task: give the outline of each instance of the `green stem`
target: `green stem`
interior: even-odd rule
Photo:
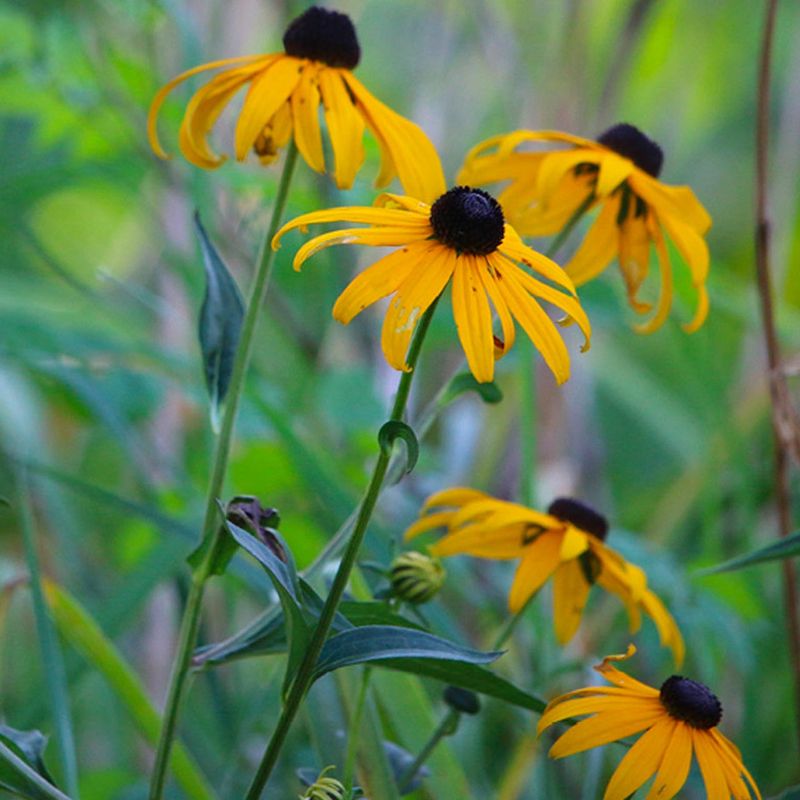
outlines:
[[[202,562],[193,570],[191,587],[187,598],[180,630],[177,653],[173,667],[156,754],[149,792],[149,800],[158,800],[162,797],[169,758],[181,705],[184,697],[192,653],[195,647],[205,584],[211,574],[221,528],[219,524],[217,501],[221,493],[227,468],[235,421],[253,346],[255,332],[260,312],[267,290],[275,255],[270,242],[279,228],[297,158],[297,147],[291,142],[288,148],[270,223],[262,244],[234,362],[220,430],[217,438],[212,469],[207,494],[203,526],[200,542],[208,544]]]
[[[522,608],[510,617],[498,634],[491,649],[496,650],[503,646],[510,637],[517,625],[533,600],[535,595],[532,595],[525,603]]]
[[[75,795],[71,799],[47,781],[32,768],[12,750],[0,741],[0,760],[7,762],[14,770],[25,778],[28,782],[34,786],[37,792],[36,797],[43,798],[51,798],[51,800],[74,800]]]
[[[43,669],[52,705],[53,719],[57,733],[56,742],[65,785],[69,794],[74,800],[78,798],[78,774],[74,735],[69,708],[66,674],[62,655],[43,592],[41,571],[35,541],[34,523],[30,505],[30,493],[27,470],[24,466],[19,472],[18,483],[18,504],[35,619],[37,634],[42,655]]]
[[[397,780],[398,789],[401,794],[405,793],[406,787],[411,781],[430,756],[441,739],[454,733],[458,726],[461,714],[456,709],[450,709],[411,764]]]
[[[390,459],[390,451],[381,449],[351,535],[317,623],[282,709],[280,716],[246,796],[246,800],[258,800],[271,774],[290,728],[306,692],[312,683],[315,667],[353,568],[384,479]],[[409,371],[402,373],[389,421],[401,421],[408,398],[420,350],[439,299],[427,309],[420,321],[410,346],[407,361]]]
[[[577,208],[573,214],[550,245],[544,255],[549,258],[554,258],[576,225],[582,217],[589,209],[595,200],[594,193],[590,193],[585,199]]]
[[[355,706],[349,722],[349,731],[346,757],[343,778],[345,790],[345,797],[350,798],[352,793],[361,727],[362,717],[370,681],[371,667],[364,667]]]

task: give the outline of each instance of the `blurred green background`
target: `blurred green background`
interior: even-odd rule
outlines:
[[[0,719],[17,728],[53,729],[43,684],[20,540],[16,475],[21,464],[31,466],[32,502],[45,572],[82,602],[140,675],[155,703],[162,702],[188,573],[183,561],[197,536],[212,442],[195,329],[204,275],[190,220],[196,207],[241,287],[246,287],[276,187],[278,170],[234,163],[203,173],[179,159],[160,163],[149,150],[144,131],[147,108],[157,88],[183,69],[217,58],[278,50],[284,27],[306,4],[259,1],[3,0],[0,4],[0,270],[4,287],[0,297],[0,494],[12,503],[0,510]],[[519,127],[557,129],[592,137],[619,120],[637,124],[665,148],[664,182],[691,185],[713,216],[710,319],[690,338],[677,325],[692,313],[687,291],[664,328],[647,338],[633,334],[619,276],[612,270],[580,294],[595,328],[592,350],[582,357],[572,331],[573,378],[560,390],[543,368],[537,381],[537,499],[544,506],[559,493],[583,497],[608,514],[614,528],[610,542],[646,571],[688,638],[685,673],[714,687],[725,707],[723,730],[736,741],[767,797],[800,780],[778,566],[767,565],[711,578],[696,577],[697,570],[769,542],[775,537],[769,409],[753,265],[753,149],[756,69],[763,6],[750,0],[505,0],[488,4],[474,0],[340,0],[357,25],[364,56],[356,74],[377,96],[427,129],[452,180],[466,151],[484,137]],[[380,308],[368,310],[347,329],[332,321],[329,309],[355,269],[375,254],[328,250],[295,275],[290,263],[299,235],[282,247],[261,324],[228,481],[229,493],[252,493],[281,510],[282,529],[301,566],[308,564],[358,501],[396,378],[379,353]],[[505,401],[493,407],[467,396],[449,407],[427,436],[415,474],[384,496],[363,556],[386,564],[427,493],[459,482],[515,499],[519,475],[519,367],[529,348],[518,347],[498,368]],[[617,748],[552,764],[532,738],[536,718],[489,701],[430,762],[434,776],[414,797],[595,798],[620,755]],[[279,661],[255,658],[200,675],[180,731],[221,798],[240,797],[275,717]],[[798,180],[800,109],[800,4],[787,0],[779,8],[774,67],[770,188],[778,321],[788,355],[800,346]],[[84,800],[143,798],[150,754],[114,690],[66,643],[65,648]],[[629,639],[621,607],[595,596],[577,637],[564,651],[554,642],[545,591],[530,611],[497,669],[543,697],[585,684],[598,657],[623,650]],[[449,583],[427,614],[437,631],[486,648],[503,618],[511,566],[462,558],[448,561]],[[440,686],[387,672],[375,676],[376,713],[386,737],[415,752],[442,713]],[[298,726],[276,782],[287,798],[298,793],[294,767],[323,767],[336,745],[349,678],[316,688],[314,710]],[[217,641],[238,629],[271,599],[259,572],[239,556],[236,571],[213,584],[201,641]],[[327,205],[372,203],[378,153],[368,138],[368,163],[348,193],[300,165],[288,215]],[[449,310],[441,309],[422,360],[413,406],[421,409],[462,359]],[[657,686],[673,668],[646,620],[630,670]],[[177,124],[191,88],[183,87],[168,100],[159,126],[166,148],[177,154]],[[231,114],[214,135],[218,149],[230,152]],[[681,796],[704,796],[695,774]]]

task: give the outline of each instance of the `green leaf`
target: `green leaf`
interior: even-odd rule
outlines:
[[[187,561],[193,570],[198,570],[205,561],[209,551],[213,548],[213,552],[210,557],[210,562],[208,575],[221,575],[225,573],[230,562],[237,550],[237,542],[229,536],[225,536],[222,532],[212,530],[209,536],[204,539],[198,547],[189,554]],[[220,510],[220,527],[225,517],[225,508],[218,499],[217,504]]]
[[[379,445],[382,451],[387,457],[391,456],[393,444],[398,439],[402,439],[406,445],[406,461],[404,469],[406,475],[412,471],[417,462],[419,454],[419,443],[413,430],[404,422],[397,420],[390,420],[381,427],[378,436]]]
[[[156,745],[161,725],[161,717],[152,704],[140,679],[84,608],[62,588],[46,580],[44,586],[46,598],[55,623],[61,636],[73,647],[103,676],[142,735],[152,745]],[[192,758],[180,742],[176,742],[173,751],[171,766],[177,782],[188,797],[194,800],[213,800],[214,792]]]
[[[770,800],[800,800],[800,786],[793,786],[786,789],[780,794],[768,799]]]
[[[39,731],[19,731],[4,725],[0,725],[0,786],[16,795],[37,800],[63,800],[67,797],[53,785],[53,781],[43,762],[43,754],[47,741],[45,736]]]
[[[48,740],[39,730],[25,731],[19,731],[5,725],[0,725],[0,736],[6,744],[14,750],[39,774],[51,783],[54,783],[43,761],[43,754]]]
[[[461,662],[456,663],[426,658],[399,658],[382,661],[380,666],[436,679],[446,683],[499,699],[507,703],[538,713],[542,713],[546,705],[545,701],[520,689],[505,679],[491,671],[475,663]]]
[[[314,680],[333,670],[356,664],[402,658],[433,659],[449,662],[486,663],[496,660],[501,652],[482,652],[466,648],[421,630],[387,625],[368,625],[339,633],[327,641],[323,648],[316,666]]]
[[[698,571],[697,575],[702,576],[735,570],[769,561],[782,560],[800,555],[800,530],[778,541],[750,553],[732,559],[715,566]]]
[[[486,383],[479,383],[469,371],[456,375],[450,382],[440,400],[442,405],[447,405],[463,393],[473,391],[479,395],[483,401],[489,404],[496,404],[502,401],[503,397],[502,391],[494,381]]]
[[[198,332],[202,355],[206,383],[211,402],[212,425],[216,429],[221,405],[224,401],[230,381],[244,314],[244,303],[235,282],[204,229],[198,212],[194,212],[194,220],[201,247],[206,278],[206,291],[201,308]]]

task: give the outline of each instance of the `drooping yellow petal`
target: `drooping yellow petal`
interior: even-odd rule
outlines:
[[[675,620],[658,597],[650,589],[643,593],[641,600],[642,606],[652,619],[657,628],[662,645],[669,647],[673,651],[673,655],[677,668],[682,665],[685,654],[685,643]]]
[[[346,189],[351,187],[357,172],[363,162],[364,156],[363,140],[364,120],[354,104],[348,91],[343,77],[346,71],[332,68],[319,70],[319,86],[325,112],[325,116],[334,156],[334,176],[338,188]]]
[[[574,296],[576,296],[575,286],[569,275],[554,261],[524,244],[514,229],[506,224],[504,232],[504,238],[498,249],[504,255],[510,259],[525,264],[549,280],[566,289]]]
[[[560,737],[549,751],[550,758],[561,758],[633,735],[652,726],[666,715],[662,706],[651,710],[637,707],[628,711],[624,710],[606,711],[579,722]]]
[[[564,175],[573,170],[580,164],[598,164],[604,159],[606,154],[598,150],[578,148],[576,149],[549,153],[540,165],[536,187],[536,195],[544,199],[553,195]]]
[[[579,529],[567,523],[566,528],[562,541],[560,556],[562,562],[574,560],[589,548],[589,536]]]
[[[322,141],[319,118],[319,108],[321,100],[319,92],[318,77],[319,70],[310,63],[303,69],[298,85],[291,95],[290,100],[296,144],[300,153],[310,168],[319,173],[324,173],[325,169]]]
[[[688,726],[675,722],[669,743],[666,748],[655,780],[645,800],[671,800],[680,790],[686,781],[690,769],[692,753],[692,739],[691,732]]]
[[[601,198],[609,195],[618,188],[621,183],[631,175],[635,168],[633,161],[610,152],[604,154],[599,163],[599,170],[595,192]]]
[[[388,192],[384,192],[377,197],[373,203],[374,206],[387,208],[404,209],[415,213],[422,216],[429,221],[431,208],[429,204],[415,198]]]
[[[618,251],[619,243],[619,231],[617,225],[617,218],[620,206],[620,199],[618,195],[613,195],[603,204],[598,215],[575,254],[565,267],[567,273],[579,287],[602,272]]]
[[[462,553],[482,558],[505,560],[518,558],[525,553],[524,529],[521,525],[493,526],[477,523],[456,530],[443,537],[432,546],[431,550],[435,555],[443,557]]]
[[[668,186],[638,169],[629,179],[629,183],[634,192],[642,198],[657,214],[670,216],[679,219],[692,228],[700,235],[705,234],[711,226],[711,218],[690,187],[686,186]]]
[[[303,69],[304,61],[290,56],[282,56],[268,65],[258,77],[254,79],[247,94],[237,123],[235,135],[235,153],[238,160],[243,160],[253,146],[257,137],[281,106],[286,102],[298,83]]]
[[[570,371],[568,351],[555,325],[535,300],[531,299],[527,292],[514,276],[497,258],[493,253],[492,264],[499,277],[497,285],[511,313],[520,324],[536,347],[553,373],[558,383],[562,383],[568,379]]]
[[[571,640],[578,628],[588,597],[591,588],[584,575],[580,562],[576,559],[561,564],[555,571],[553,586],[553,602],[554,626],[556,637],[559,643],[564,645]]]
[[[290,104],[287,100],[275,113],[270,121],[256,138],[253,148],[262,165],[269,165],[277,159],[279,152],[290,141],[292,134],[292,120]]]
[[[584,174],[577,175],[573,170],[565,173],[553,191],[545,198],[537,198],[534,180],[529,180],[527,175],[519,178],[497,197],[504,209],[508,209],[509,218],[518,233],[527,236],[547,236],[556,234],[566,225],[578,208],[584,204],[593,192],[592,175]]]
[[[425,240],[407,245],[380,259],[357,275],[340,295],[333,307],[333,318],[346,325],[366,307],[395,292],[414,269],[422,269],[426,266],[420,263],[420,259],[427,250]]]
[[[722,752],[729,759],[728,763],[740,774],[745,778],[753,796],[758,800],[762,800],[762,795],[753,777],[743,763],[741,753],[734,743],[718,730],[714,727],[710,732],[714,741]]]
[[[436,150],[421,128],[398,114],[377,99],[351,73],[345,72],[345,79],[354,96],[368,126],[386,153],[385,162],[391,161],[406,194],[431,203],[446,191],[446,186],[442,167]],[[380,176],[383,184],[387,183],[394,171],[390,174],[386,162]]]
[[[613,664],[614,661],[627,659],[636,652],[634,645],[629,645],[628,651],[625,655],[619,656],[608,656],[598,665],[594,666],[595,671],[599,672],[607,680],[614,685],[621,688],[636,691],[644,696],[659,697],[659,690],[655,689],[620,671]]]
[[[659,263],[660,279],[660,288],[655,312],[647,322],[636,325],[635,330],[640,333],[647,334],[654,332],[663,324],[667,317],[672,303],[673,284],[672,275],[672,268],[665,242],[657,221],[648,215],[648,228],[655,245]]]
[[[618,257],[620,268],[626,287],[629,305],[638,313],[646,313],[652,308],[652,304],[638,300],[638,293],[649,272],[650,246],[650,238],[648,233],[644,215],[629,214],[619,227],[619,250]]]
[[[613,774],[604,794],[604,800],[625,800],[647,781],[658,770],[670,741],[676,722],[668,717],[660,720],[635,743],[626,754]]]
[[[418,228],[410,228],[386,226],[385,227],[341,229],[320,235],[308,241],[297,251],[293,260],[293,268],[299,272],[304,262],[320,251],[331,246],[347,244],[355,244],[377,246],[397,246],[418,244],[422,245],[426,244],[426,238],[423,231]]]
[[[452,488],[435,493],[428,498],[425,502],[422,510],[425,511],[431,508],[449,506],[459,507],[476,500],[489,498],[490,496],[482,491],[466,487],[452,487]]]
[[[438,527],[446,527],[454,512],[452,511],[444,511],[429,514],[420,518],[411,525],[405,532],[403,537],[406,542],[415,537]]]
[[[472,159],[468,158],[456,178],[456,185],[476,186],[510,180],[524,180],[527,184],[530,179],[534,180],[542,159],[546,157],[547,153],[525,153],[494,154]]]
[[[452,526],[460,526],[478,518],[490,520],[492,524],[501,525],[524,523],[540,527],[544,530],[554,530],[561,536],[562,523],[552,516],[541,513],[520,504],[498,500],[490,496],[483,499],[478,499],[463,506],[453,517]]]
[[[613,691],[603,687],[592,687],[580,691],[597,693],[588,697],[579,697],[563,701],[559,697],[549,703],[541,717],[537,726],[537,735],[547,728],[554,724],[570,718],[607,711],[617,711],[638,713],[643,711],[649,714],[656,709],[654,704],[660,702],[654,698],[642,698],[629,692],[618,695],[608,695],[604,692]]]
[[[279,249],[281,238],[288,232],[295,229],[306,230],[309,225],[332,222],[345,222],[398,227],[402,228],[411,227],[427,228],[428,234],[433,233],[428,220],[420,215],[397,209],[388,209],[365,206],[352,206],[316,211],[301,215],[284,224],[273,238],[271,245],[273,249]]]
[[[494,352],[492,318],[488,300],[480,277],[478,273],[481,268],[475,256],[461,255],[456,260],[452,286],[452,305],[454,318],[459,338],[465,353],[470,370],[477,381],[483,383],[492,381],[494,376]]]
[[[229,65],[250,63],[260,61],[262,67],[269,63],[276,56],[252,55],[219,60],[195,67],[184,72],[174,78],[159,90],[152,102],[148,113],[147,126],[148,139],[151,147],[158,157],[165,159],[169,157],[159,142],[157,131],[157,120],[159,111],[169,93],[177,86],[189,78],[202,72]]]
[[[516,332],[513,318],[496,284],[496,276],[490,261],[486,259],[483,266],[479,268],[478,273],[484,289],[489,297],[500,321],[503,340],[503,349],[499,357],[506,355],[514,345]]]
[[[454,251],[436,242],[427,242],[427,248],[422,255],[425,260],[425,268],[413,271],[403,282],[390,302],[383,324],[381,340],[383,352],[389,364],[399,370],[407,370],[406,357],[411,337],[422,315],[444,289],[454,271],[456,255]]]
[[[537,592],[555,570],[560,562],[560,551],[561,537],[547,534],[543,534],[532,544],[527,547],[515,574],[509,596],[509,608],[512,613],[518,612],[525,604],[531,596]]]
[[[711,734],[708,730],[692,729],[693,746],[704,782],[708,800],[731,800],[725,771],[716,752]]]

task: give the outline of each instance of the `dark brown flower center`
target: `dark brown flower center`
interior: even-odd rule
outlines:
[[[709,729],[718,725],[722,717],[722,705],[716,696],[703,684],[674,674],[664,682],[660,690],[660,701],[670,716],[698,729]]]
[[[441,195],[431,206],[430,219],[436,240],[460,253],[479,255],[487,255],[497,250],[504,237],[504,217],[500,205],[491,195],[484,191],[464,186],[458,186]]]
[[[659,145],[649,138],[634,126],[627,123],[620,123],[610,128],[598,137],[597,142],[612,150],[620,155],[633,161],[635,165],[651,176],[656,177],[660,174],[663,162],[663,152]]]
[[[606,538],[608,531],[608,522],[603,516],[585,504],[577,500],[569,498],[556,498],[547,509],[549,514],[563,521],[568,522],[601,540]]]
[[[320,61],[332,67],[355,68],[360,61],[360,48],[353,23],[346,14],[313,6],[289,24],[283,38],[285,51],[288,55]]]

